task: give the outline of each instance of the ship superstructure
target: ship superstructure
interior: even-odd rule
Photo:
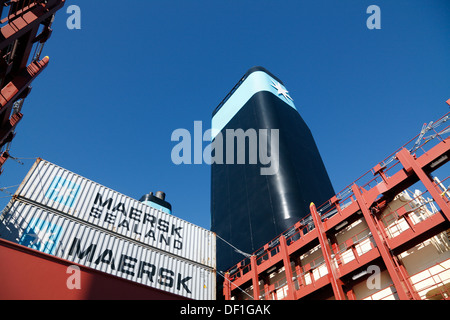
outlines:
[[[242,261],[228,270],[225,276],[223,295],[228,300],[289,300],[312,299],[361,300],[434,300],[450,298],[450,178],[448,171],[438,170],[444,177],[432,176],[437,170],[447,165],[450,157],[449,114],[445,114],[442,118],[423,127],[421,133],[340,192],[322,204],[310,203],[310,214]]]

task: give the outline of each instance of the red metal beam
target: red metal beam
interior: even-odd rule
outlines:
[[[283,258],[283,262],[285,270],[285,274],[288,287],[288,294],[287,299],[291,300],[295,300],[296,299],[295,294],[295,290],[293,280],[293,274],[291,266],[290,257],[288,253],[288,248],[286,240],[286,239],[283,235],[279,237],[280,245],[280,252]]]
[[[2,167],[3,165],[9,157],[9,153],[6,151],[4,152],[0,155],[0,174],[1,174],[3,170]]]
[[[16,100],[20,98],[22,93],[27,92],[28,88],[33,80],[43,71],[48,64],[50,58],[46,57],[40,61],[36,61],[31,63],[20,75],[16,77],[3,88],[0,92],[0,122],[1,127],[8,124],[10,115],[12,108],[13,104]]]
[[[0,147],[9,142],[13,139],[14,135],[14,131],[17,125],[22,118],[23,114],[21,113],[16,113],[10,118],[9,123],[3,125],[0,129]]]
[[[315,203],[310,203],[310,210],[315,226],[318,231],[318,236],[322,252],[328,271],[328,275],[334,294],[336,300],[346,300],[346,297],[342,287],[342,282],[339,278],[335,267],[331,259],[331,250],[328,244],[328,240],[325,233],[322,223],[321,218],[318,213],[314,204]]]
[[[414,158],[406,149],[402,149],[401,151],[397,153],[397,157],[407,172],[411,172],[415,173],[420,180],[428,191],[429,191],[431,196],[441,209],[448,221],[450,221],[450,205],[444,199],[438,191],[436,186],[433,180],[426,174],[422,168],[418,163],[417,159]],[[446,145],[447,150],[450,145],[450,139],[442,142],[447,144]]]
[[[231,300],[231,282],[230,277],[228,272],[226,272],[225,275],[225,279],[223,287],[223,293],[226,301],[227,300]]]
[[[57,11],[64,6],[66,0],[48,0],[46,4],[42,3],[34,7],[29,11],[26,12],[22,15],[14,19],[0,29],[0,50],[2,50],[13,42],[17,39],[21,37],[34,28],[38,28],[40,23],[46,19],[50,17]]]
[[[377,217],[373,217],[359,188],[356,184],[353,184],[352,190],[356,198],[356,200],[362,212],[370,230],[373,238],[375,241],[378,249],[396,289],[398,295],[401,300],[421,299],[419,297],[410,284],[408,279],[403,277],[398,265],[391,253],[384,235],[378,227],[374,220]]]
[[[251,270],[253,290],[253,299],[255,300],[259,300],[260,294],[259,282],[258,275],[257,264],[256,260],[256,256],[252,255],[254,256],[251,256]]]

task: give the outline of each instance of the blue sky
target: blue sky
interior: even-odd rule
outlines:
[[[336,192],[341,190],[418,133],[423,123],[435,120],[450,110],[445,101],[450,98],[450,2],[446,0],[399,0],[395,1],[365,0],[320,1],[226,0],[167,1],[68,0],[65,7],[57,15],[53,27],[54,31],[42,54],[50,56],[50,66],[33,82],[33,89],[23,108],[24,115],[12,145],[11,156],[23,158],[40,157],[138,200],[144,193],[161,190],[165,192],[176,216],[206,228],[210,228],[210,167],[206,165],[174,165],[171,160],[171,150],[177,143],[171,141],[171,133],[179,127],[193,131],[195,121],[203,121],[204,130],[209,129],[213,110],[248,69],[257,65],[265,67],[284,82],[298,109],[313,133]],[[24,159],[25,166],[9,159],[0,178],[0,188],[19,184],[34,161]],[[81,30],[68,30],[66,8],[73,3],[81,8]],[[381,10],[381,30],[369,30],[366,25],[368,5],[378,5]],[[2,198],[0,204],[3,208],[9,199]]]

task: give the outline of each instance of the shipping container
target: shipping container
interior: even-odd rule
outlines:
[[[6,262],[0,264],[0,281],[1,285],[0,300],[189,300],[188,298],[157,289],[118,277],[50,255],[20,245],[0,238],[0,261]]]
[[[138,242],[91,226],[85,222],[81,222],[52,210],[47,210],[19,200],[12,200],[3,211],[0,220],[0,237],[6,240],[88,267],[161,290],[192,299],[197,300],[215,300],[216,275],[214,269],[165,252],[150,248]]]
[[[42,159],[38,159],[34,164],[15,194],[15,198],[69,215],[73,218],[142,243],[149,246],[212,268],[216,268],[216,235],[212,232],[150,206],[106,187]]]

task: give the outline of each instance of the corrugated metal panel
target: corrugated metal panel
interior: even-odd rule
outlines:
[[[11,201],[2,213],[0,227],[0,236],[5,239],[40,251],[76,263],[158,289],[196,300],[214,300],[216,279],[215,270],[147,247],[113,234],[74,220],[67,216],[46,210],[21,201]]]
[[[117,192],[44,160],[39,159],[33,166],[18,189],[15,195],[20,199],[48,207],[104,229],[143,243],[150,246],[216,269],[216,235],[212,232],[169,214],[163,212],[134,199]]]

